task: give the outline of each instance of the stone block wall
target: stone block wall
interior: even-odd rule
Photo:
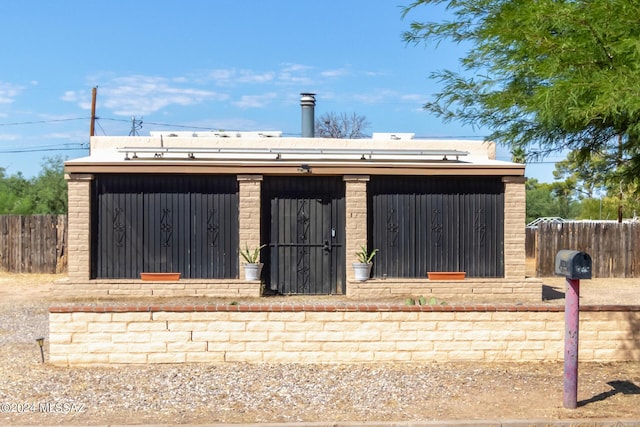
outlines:
[[[74,281],[70,279],[63,279],[52,284],[50,290],[55,297],[74,298],[99,298],[103,297],[116,298],[167,297],[205,297],[228,298],[250,298],[261,297],[261,283],[257,281],[213,279],[182,279],[176,282],[156,281],[143,281],[135,279],[96,279],[89,281]]]
[[[345,185],[345,209],[346,217],[345,226],[346,246],[345,259],[348,280],[354,278],[352,263],[357,261],[355,253],[359,251],[362,246],[367,246],[367,183],[369,180],[369,176],[363,176],[353,175],[344,177]],[[347,285],[347,293],[350,292]]]
[[[238,175],[239,189],[239,250],[243,251],[247,246],[251,251],[260,246],[260,217],[261,195],[261,184],[263,179],[261,175]],[[244,269],[240,268],[240,277],[244,279],[245,275]],[[242,266],[246,261],[241,257],[239,257],[239,265]]]
[[[525,177],[504,177],[503,180],[505,186],[504,201],[504,257],[505,279],[521,279],[525,277],[525,271],[526,259],[525,246],[526,204]]]
[[[63,306],[50,308],[49,362],[56,365],[77,365],[151,363],[222,363],[226,362],[273,363],[360,363],[386,362],[441,362],[464,361],[491,362],[559,361],[563,359],[564,337],[564,315],[562,306],[406,306],[359,304],[329,305],[258,305],[109,307]],[[580,360],[597,362],[640,360],[640,306],[628,307],[582,307],[580,330]]]
[[[91,221],[91,183],[93,179],[93,175],[87,174],[75,174],[71,176],[67,176],[68,188],[68,226],[67,230],[68,252],[68,275],[71,280],[88,280],[90,277],[90,267],[91,239],[90,229]]]
[[[442,281],[419,279],[403,279],[393,278],[370,280],[364,282],[350,281],[347,285],[347,297],[355,299],[378,298],[401,298],[407,296],[417,297],[421,295],[428,297],[433,297],[446,302],[449,298],[457,301],[476,302],[492,302],[498,301],[513,303],[534,303],[542,300],[542,280],[537,278],[522,278],[517,279],[486,279],[474,278],[462,280],[452,280]]]

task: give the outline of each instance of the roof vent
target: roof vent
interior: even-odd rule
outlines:
[[[302,126],[302,138],[314,138],[314,132],[315,116],[314,118],[316,101],[315,98],[315,94],[311,93],[301,93]]]
[[[378,133],[374,132],[372,135],[372,139],[377,140],[412,140],[416,134],[412,133]]]

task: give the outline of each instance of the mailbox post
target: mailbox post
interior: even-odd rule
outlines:
[[[580,279],[592,279],[592,261],[590,256],[583,252],[568,250],[560,250],[556,256],[555,265],[555,274],[566,277],[565,314],[565,339],[564,362],[564,384],[563,403],[565,408],[573,409],[577,408],[578,360],[579,330],[579,299]]]

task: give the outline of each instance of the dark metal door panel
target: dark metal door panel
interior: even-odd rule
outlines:
[[[270,177],[263,182],[263,222],[264,241],[268,242],[269,249],[265,255],[266,260],[265,273],[271,289],[283,294],[335,294],[344,292],[344,191],[343,182],[337,178],[295,177]]]
[[[143,261],[143,271],[152,272],[181,272],[188,276],[188,251],[190,234],[189,232],[190,222],[188,194],[172,193],[149,193],[144,195],[145,220],[143,236],[145,244],[145,255]]]
[[[238,276],[238,200],[237,193],[229,194],[211,192],[202,194],[198,197],[192,197],[192,206],[191,273],[192,277],[226,278]]]
[[[369,241],[371,246],[379,249],[374,266],[374,277],[425,277],[428,271],[466,271],[469,277],[500,277],[504,275],[503,245],[503,212],[504,204],[503,185],[499,177],[372,177],[369,186]]]
[[[237,180],[235,176],[181,176],[159,175],[97,175],[94,181],[94,213],[92,221],[92,231],[97,236],[92,251],[92,277],[103,278],[138,278],[140,272],[180,272],[183,278],[238,278],[238,195]]]
[[[98,214],[100,221],[95,221],[96,233],[99,248],[96,256],[92,257],[97,277],[122,278],[137,277],[140,268],[138,260],[142,259],[143,252],[142,235],[140,226],[143,222],[144,215],[141,200],[132,194],[114,193],[107,193],[99,195]]]

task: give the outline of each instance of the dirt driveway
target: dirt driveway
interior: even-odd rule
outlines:
[[[50,282],[63,276],[41,275],[10,275],[0,273],[0,425],[14,425],[184,423],[298,422],[307,421],[385,421],[478,420],[638,419],[640,424],[640,363],[580,364],[578,410],[562,408],[563,368],[562,363],[492,363],[312,365],[284,364],[261,365],[243,364],[208,365],[200,364],[61,368],[42,363],[34,338],[48,335],[47,309],[53,297],[48,292]],[[640,286],[633,280],[594,280],[582,282],[582,304],[640,304]],[[561,304],[565,281],[561,277],[543,280],[550,303]]]

